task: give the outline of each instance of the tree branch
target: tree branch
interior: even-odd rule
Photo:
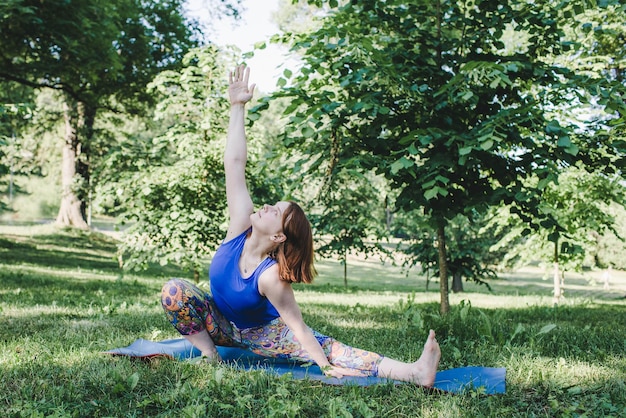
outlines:
[[[84,101],[80,96],[80,95],[66,85],[61,83],[57,83],[53,84],[46,82],[36,82],[20,77],[8,73],[0,72],[0,79],[11,81],[37,89],[44,88],[48,88],[65,92],[71,97],[78,101]]]

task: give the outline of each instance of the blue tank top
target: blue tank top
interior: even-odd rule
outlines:
[[[211,292],[216,306],[223,315],[240,329],[256,327],[264,325],[280,316],[278,312],[268,299],[260,294],[258,290],[258,278],[266,269],[275,264],[276,260],[268,257],[260,263],[250,277],[246,278],[242,277],[238,266],[248,230],[231,240],[222,243],[214,255],[209,269],[210,285]]]

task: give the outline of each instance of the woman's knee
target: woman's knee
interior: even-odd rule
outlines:
[[[183,300],[185,292],[185,289],[187,286],[186,282],[182,279],[176,278],[171,279],[163,285],[161,293],[161,301],[162,305],[165,310],[176,310],[180,309],[180,305]]]

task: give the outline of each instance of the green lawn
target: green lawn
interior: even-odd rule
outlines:
[[[461,395],[433,394],[411,385],[367,387],[333,387],[310,381],[293,381],[289,377],[275,378],[263,372],[241,372],[226,366],[164,360],[145,362],[100,354],[104,350],[127,345],[139,337],[154,340],[179,337],[163,316],[159,302],[160,285],[169,277],[187,275],[173,268],[155,268],[143,273],[120,273],[116,263],[114,238],[101,234],[57,230],[49,226],[21,227],[0,227],[0,378],[3,383],[1,416],[14,417],[281,417],[389,417],[626,416],[626,274],[616,271],[609,291],[599,283],[600,272],[566,276],[566,300],[558,307],[551,307],[551,284],[537,268],[508,273],[492,283],[493,291],[467,283],[465,293],[451,295],[452,312],[443,318],[438,312],[438,283],[433,281],[425,292],[425,279],[410,271],[408,276],[398,267],[372,259],[351,259],[348,265],[348,288],[343,287],[343,267],[332,259],[318,262],[319,278],[316,284],[295,289],[308,324],[345,342],[408,361],[418,357],[428,328],[434,328],[442,348],[441,369],[471,365],[507,368],[507,394],[489,397],[476,391]]]

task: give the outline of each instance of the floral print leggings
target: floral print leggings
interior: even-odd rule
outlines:
[[[209,293],[184,280],[172,279],[163,286],[161,301],[167,318],[182,336],[207,331],[216,345],[245,348],[261,356],[296,360],[303,362],[312,362],[311,358],[296,339],[294,335],[280,317],[260,327],[240,329],[226,319],[217,309]],[[348,346],[332,338],[312,330],[331,364],[341,367],[360,370],[365,376],[378,376],[378,366],[384,357],[379,354]]]

